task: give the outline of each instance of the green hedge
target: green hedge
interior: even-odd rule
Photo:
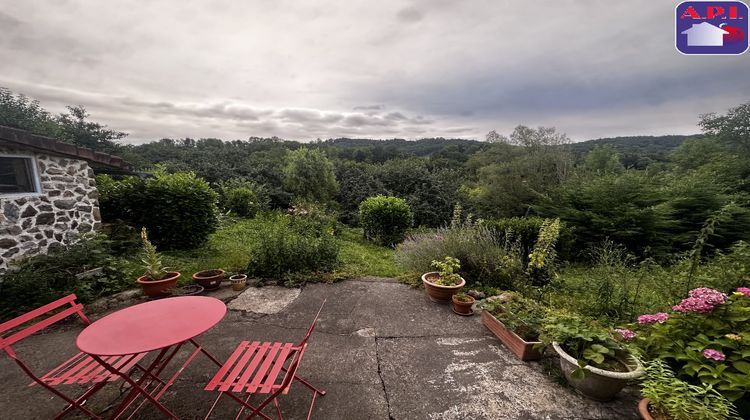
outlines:
[[[154,243],[162,249],[191,249],[199,246],[207,240],[209,234],[214,231],[218,224],[216,203],[218,196],[205,181],[191,172],[180,172],[169,175],[159,170],[153,177],[143,180],[132,177],[128,177],[121,181],[115,181],[105,175],[97,177],[100,196],[100,210],[105,221],[122,220],[136,227],[146,227]]]
[[[404,238],[413,221],[413,215],[411,209],[408,204],[404,199],[379,195],[365,200],[360,204],[359,211],[360,223],[364,230],[364,235],[368,239],[384,245],[392,246],[401,242]]]

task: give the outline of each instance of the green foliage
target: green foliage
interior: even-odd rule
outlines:
[[[727,113],[722,115],[712,114],[708,114],[701,116],[700,125],[707,134],[714,136],[731,148],[747,156],[750,151],[750,102],[729,109]]]
[[[454,286],[461,283],[461,276],[455,272],[460,269],[460,262],[458,259],[448,256],[446,256],[442,261],[436,260],[431,261],[431,267],[437,269],[439,278],[433,281],[435,284],[445,286]]]
[[[713,302],[712,309],[682,310],[686,312],[672,311],[668,313],[669,317],[665,322],[648,323],[640,324],[636,342],[648,359],[660,359],[672,366],[680,376],[692,381],[710,385],[731,401],[745,399],[750,389],[750,365],[747,361],[750,356],[750,297],[739,293],[734,293],[728,297],[724,303]],[[719,361],[705,355],[707,350],[718,351],[723,355]],[[705,293],[705,289],[697,289],[690,294],[692,299]],[[711,294],[720,294],[717,290]]]
[[[335,176],[333,165],[322,151],[303,147],[288,153],[283,170],[284,188],[296,198],[314,202],[325,203],[334,198],[338,189],[338,185]]]
[[[258,216],[257,237],[256,241],[251,250],[251,257],[247,269],[248,274],[261,277],[278,279],[294,273],[324,272],[332,270],[339,262],[339,243],[334,235],[334,222],[332,218],[315,214],[297,215],[287,215],[275,212]]]
[[[556,254],[555,245],[560,233],[560,219],[547,219],[542,223],[533,249],[529,256],[529,261],[527,267],[527,272],[532,286],[542,286],[548,283],[554,275]]]
[[[18,261],[0,279],[0,320],[22,314],[74,292],[82,302],[89,302],[100,296],[122,291],[133,285],[137,270],[113,252],[111,242],[103,235],[87,236],[75,243],[45,255],[40,255]],[[81,273],[98,268],[102,269],[78,278]]]
[[[613,146],[609,144],[604,145],[597,145],[585,156],[583,166],[584,170],[598,174],[611,173],[620,173],[625,170],[620,160],[619,154],[615,150]]]
[[[265,191],[263,187],[252,181],[240,178],[233,178],[227,181],[219,183],[218,187],[219,197],[219,205],[223,210],[240,217],[248,218],[253,217],[260,211],[267,209],[268,205],[268,199]]]
[[[156,249],[149,240],[145,226],[141,231],[141,237],[143,244],[144,257],[142,260],[144,267],[144,276],[148,279],[154,281],[163,279],[166,275],[168,271],[168,268],[164,267],[161,260],[161,256],[157,253]]]
[[[423,273],[431,271],[431,262],[449,255],[459,260],[461,265],[460,275],[469,283],[476,283],[503,289],[512,289],[520,279],[525,279],[524,269],[519,251],[510,245],[498,243],[492,232],[484,227],[473,225],[454,227],[447,227],[412,235],[396,248],[396,261],[406,271],[414,273]]]
[[[336,176],[339,186],[339,190],[337,200],[340,207],[340,220],[345,223],[356,226],[359,222],[359,207],[362,202],[369,197],[385,193],[385,190],[377,175],[375,168],[369,164],[347,161],[338,161],[336,164]]]
[[[499,296],[486,299],[482,304],[482,309],[487,311],[505,325],[505,327],[513,331],[520,337],[527,341],[537,341],[547,309],[535,300],[524,298],[520,294],[513,292],[504,292]]]
[[[692,385],[687,382],[675,377],[674,373],[667,364],[659,360],[655,360],[645,364],[644,368],[645,374],[640,384],[642,397],[649,399],[651,408],[659,415],[672,420],[722,420],[736,416],[736,411],[731,403],[710,385]]]
[[[205,181],[197,177],[192,172],[168,174],[160,170],[155,172],[154,176],[145,180],[129,177],[121,181],[113,181],[105,177],[99,177],[102,187],[100,191],[100,200],[101,210],[104,220],[120,219],[134,226],[146,227],[151,234],[151,239],[163,249],[188,249],[197,247],[204,243],[217,226],[216,194]]]
[[[359,215],[360,223],[363,228],[365,237],[379,244],[392,246],[402,241],[407,231],[411,226],[413,218],[411,210],[406,201],[400,198],[383,196],[375,196],[365,200],[360,204],[359,211]]]
[[[622,370],[616,358],[617,353],[625,350],[623,343],[615,339],[610,330],[593,320],[573,313],[562,311],[550,311],[543,321],[540,333],[540,341],[546,344],[557,342],[568,354],[577,359],[580,367],[573,375],[578,376],[586,373],[583,367],[588,365],[607,370]]]

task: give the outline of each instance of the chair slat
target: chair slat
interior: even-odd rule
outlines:
[[[69,316],[82,310],[83,306],[79,304],[75,304],[74,306],[51,316],[33,325],[7,337],[4,340],[3,346],[9,346],[43,329]]]
[[[278,376],[292,349],[292,343],[285,343],[276,358],[275,363],[273,367],[262,384],[262,386],[258,392],[263,393],[267,393],[271,392]]]
[[[47,304],[20,316],[0,324],[0,334],[1,334],[11,329],[19,326],[50,311],[66,304],[74,302],[77,297],[73,294],[67,296]]]
[[[58,376],[51,378],[51,382],[47,382],[51,385],[58,385],[63,382],[76,375],[80,371],[85,369],[89,366],[95,367],[97,362],[94,359],[87,355],[83,361],[70,368],[63,372]]]
[[[242,389],[242,384],[244,384],[250,379],[252,374],[265,355],[271,343],[269,342],[265,342],[256,348],[254,354],[246,353],[240,361],[238,362],[233,371],[234,375],[229,375],[226,379],[220,390],[226,391],[233,385],[238,386]]]
[[[249,341],[243,341],[236,347],[234,351],[223,365],[206,386],[204,390],[208,391],[212,391],[218,386],[222,383],[222,379],[227,373],[234,363],[240,356],[245,350],[248,345]],[[257,345],[258,342],[253,342],[253,345]]]
[[[86,357],[86,353],[80,352],[75,355],[51,370],[39,379],[45,382],[54,377],[60,373],[74,366],[82,361]],[[33,386],[37,384],[36,382],[31,382],[28,386]]]
[[[258,370],[255,374],[253,379],[251,383],[247,385],[247,392],[251,393],[255,393],[257,389],[260,385],[275,359],[276,355],[283,344],[278,342],[273,344],[269,350],[267,355],[264,359],[262,364]],[[242,389],[241,385],[239,390]],[[234,388],[237,390],[237,387]]]
[[[127,372],[131,370],[137,363],[145,357],[149,353],[142,353],[128,356],[124,356],[123,359],[127,361],[124,366],[115,366],[115,368],[123,372]],[[115,374],[110,374],[108,381],[114,381],[120,378],[120,376]]]

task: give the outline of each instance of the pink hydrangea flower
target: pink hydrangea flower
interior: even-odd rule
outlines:
[[[741,294],[747,296],[745,297],[750,297],[750,288],[746,287],[740,287],[736,289],[736,292],[741,293]]]
[[[714,289],[706,288],[697,288],[690,291],[690,297],[683,299],[678,305],[674,305],[672,309],[679,312],[688,313],[692,312],[697,313],[708,313],[712,312],[715,306],[722,304],[726,301],[727,295]]]
[[[718,291],[714,289],[706,288],[697,288],[690,291],[690,297],[704,300],[707,303],[711,305],[717,305],[722,304],[727,300],[727,295]]]
[[[615,329],[615,333],[616,332],[621,335],[622,338],[626,341],[630,341],[634,339],[636,335],[632,330],[626,329]]]
[[[658,313],[654,314],[648,314],[642,315],[638,317],[638,324],[645,324],[664,323],[670,316],[666,313]]]
[[[711,349],[705,349],[703,352],[703,356],[707,359],[709,359],[717,361],[724,361],[726,357],[722,352],[717,350]]]

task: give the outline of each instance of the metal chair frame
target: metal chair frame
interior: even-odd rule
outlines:
[[[28,337],[66,318],[75,314],[87,325],[91,323],[84,313],[82,304],[76,302],[76,296],[72,294],[42,306],[25,314],[0,324],[0,347],[20,368],[23,372],[34,381],[28,386],[40,385],[69,404],[54,419],[59,419],[76,409],[92,418],[98,419],[101,417],[84,406],[85,402],[108,382],[116,380],[119,376],[106,371],[104,366],[90,356],[80,352],[39,378],[18,356],[16,352],[11,346]],[[133,368],[143,369],[137,364],[147,353],[141,353],[127,356],[114,356],[106,358],[108,363],[123,371],[127,371]],[[89,384],[93,384],[76,398],[72,398],[57,390],[55,386],[66,384]],[[19,329],[19,327],[45,315],[50,315],[40,321]],[[70,306],[56,313],[50,313],[66,306]]]
[[[246,410],[251,410],[246,419],[257,415],[266,420],[272,419],[261,411],[271,403],[275,406],[278,419],[283,419],[277,396],[286,395],[295,381],[300,383],[312,392],[312,398],[307,416],[310,420],[317,395],[326,396],[326,391],[317,388],[296,374],[308,345],[308,341],[314,330],[325,303],[324,300],[300,344],[285,343],[255,342],[244,341],[240,343],[219,370],[204,388],[207,391],[219,390],[219,394],[204,419],[208,419],[222,396],[227,395],[242,406],[235,419],[239,419]],[[250,397],[256,394],[271,394],[256,407],[248,403]],[[244,392],[249,394],[244,400],[236,396],[232,392]],[[284,375],[280,383],[276,381],[283,370]]]

